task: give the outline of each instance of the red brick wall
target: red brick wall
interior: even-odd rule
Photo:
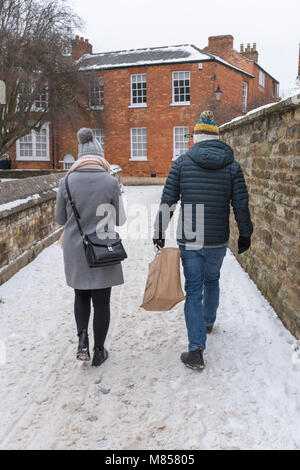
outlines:
[[[212,63],[204,63],[202,71],[198,69],[198,64],[187,64],[139,67],[125,69],[101,71],[96,73],[104,78],[104,109],[86,119],[78,116],[78,125],[74,128],[63,123],[59,125],[56,160],[62,160],[67,153],[77,156],[77,146],[76,131],[82,126],[88,126],[94,129],[103,128],[105,136],[105,156],[110,162],[122,166],[124,176],[151,176],[152,172],[159,176],[166,176],[172,163],[173,151],[173,127],[178,126],[188,126],[191,133],[202,110],[210,108],[214,110],[218,125],[242,113],[242,90],[243,82],[248,77],[220,64]],[[172,72],[187,70],[191,72],[191,106],[170,106],[172,102]],[[147,108],[140,108],[130,109],[130,74],[147,73]],[[147,140],[148,161],[144,162],[130,161],[131,153],[130,128],[135,127],[147,127]],[[214,93],[219,83],[223,91],[222,101],[217,104]],[[190,144],[194,145],[191,138]]]
[[[259,85],[259,67],[251,60],[250,60],[242,54],[233,49],[233,36],[217,36],[215,37],[210,37],[208,46],[202,50],[220,57],[236,67],[240,68],[255,76],[255,79],[249,80],[249,90],[248,109],[250,110],[267,103],[276,101],[277,97],[277,92],[273,97],[272,88],[273,79],[269,75],[265,74],[265,89]],[[276,84],[276,89],[277,91],[278,84]]]
[[[104,129],[105,141],[105,155],[110,163],[118,164],[122,167],[124,176],[143,176],[147,177],[154,173],[159,177],[167,175],[172,164],[173,150],[173,126],[187,126],[191,134],[201,112],[206,109],[212,109],[215,113],[215,119],[219,125],[230,120],[235,117],[242,114],[242,98],[243,82],[247,81],[249,85],[249,110],[252,104],[257,106],[272,101],[272,81],[266,75],[266,88],[264,89],[258,85],[258,67],[254,79],[216,62],[205,62],[201,71],[196,63],[171,65],[138,67],[97,71],[95,75],[104,77],[104,109],[96,112],[90,111],[84,114],[76,114],[72,122],[53,122],[55,166],[60,170],[63,166],[61,162],[66,154],[72,154],[76,159],[78,146],[76,135],[77,130],[81,127],[90,127],[94,129]],[[191,106],[171,106],[172,100],[172,71],[191,71]],[[140,108],[130,109],[130,75],[140,73],[147,73],[147,108]],[[147,145],[148,161],[144,162],[130,161],[131,154],[130,127],[147,127]],[[25,169],[43,168],[52,168],[51,162],[14,162],[13,167]],[[217,102],[214,93],[219,83],[223,93],[221,102]],[[52,138],[50,138],[50,154],[52,159]],[[84,106],[88,106],[87,99]],[[189,145],[193,145],[192,138]]]

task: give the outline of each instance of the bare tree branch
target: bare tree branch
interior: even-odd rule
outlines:
[[[0,0],[0,79],[6,81],[7,91],[6,105],[0,105],[0,157],[13,147],[18,139],[26,135],[33,129],[39,131],[45,122],[55,119],[71,119],[76,113],[76,106],[80,111],[85,109],[84,101],[81,100],[86,86],[82,75],[79,71],[78,66],[71,58],[71,43],[75,30],[82,29],[82,21],[70,8],[65,0]],[[49,100],[43,100],[43,108],[35,112],[35,105],[46,92]]]

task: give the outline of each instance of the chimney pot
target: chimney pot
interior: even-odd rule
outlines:
[[[243,53],[244,51],[244,44],[241,44],[240,47],[240,52]]]
[[[93,47],[89,42],[89,40],[84,38],[77,35],[76,37],[75,35],[75,40],[72,41],[72,56],[73,60],[77,60],[85,54],[92,54],[93,52]]]

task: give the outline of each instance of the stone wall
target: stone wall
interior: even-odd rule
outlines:
[[[0,285],[5,282],[19,270],[35,258],[43,249],[51,244],[59,237],[61,230],[55,221],[56,198],[59,181],[65,174],[61,174],[51,175],[28,178],[16,181],[11,181],[0,183]]]
[[[237,255],[237,243],[238,233],[232,215],[231,222],[231,243],[230,247],[241,264],[271,304],[285,325],[296,337],[300,338],[300,182],[300,94],[298,96],[260,110],[241,119],[221,126],[221,138],[234,148],[236,160],[240,162],[244,172],[250,196],[250,207],[254,228],[251,250],[243,255]]]
[[[38,176],[42,176],[50,174],[55,174],[60,173],[65,171],[63,170],[41,170],[35,169],[37,170],[0,170],[0,179],[20,179]]]

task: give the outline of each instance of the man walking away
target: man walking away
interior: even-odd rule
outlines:
[[[238,162],[234,160],[234,154],[230,146],[219,140],[219,131],[211,111],[204,111],[195,127],[193,137],[195,145],[185,154],[180,157],[174,162],[164,187],[159,210],[155,223],[153,243],[159,250],[165,246],[165,233],[178,201],[181,199],[181,205],[177,241],[180,249],[186,283],[186,300],[184,309],[190,350],[181,355],[182,362],[189,368],[200,370],[204,368],[203,352],[206,347],[207,333],[211,333],[215,322],[219,303],[219,286],[220,272],[227,248],[230,232],[229,228],[230,202],[233,208],[240,235],[238,242],[239,254],[243,253],[249,249],[253,230],[248,204],[248,193],[242,170]],[[201,223],[199,223],[199,208],[204,208],[204,215]]]

